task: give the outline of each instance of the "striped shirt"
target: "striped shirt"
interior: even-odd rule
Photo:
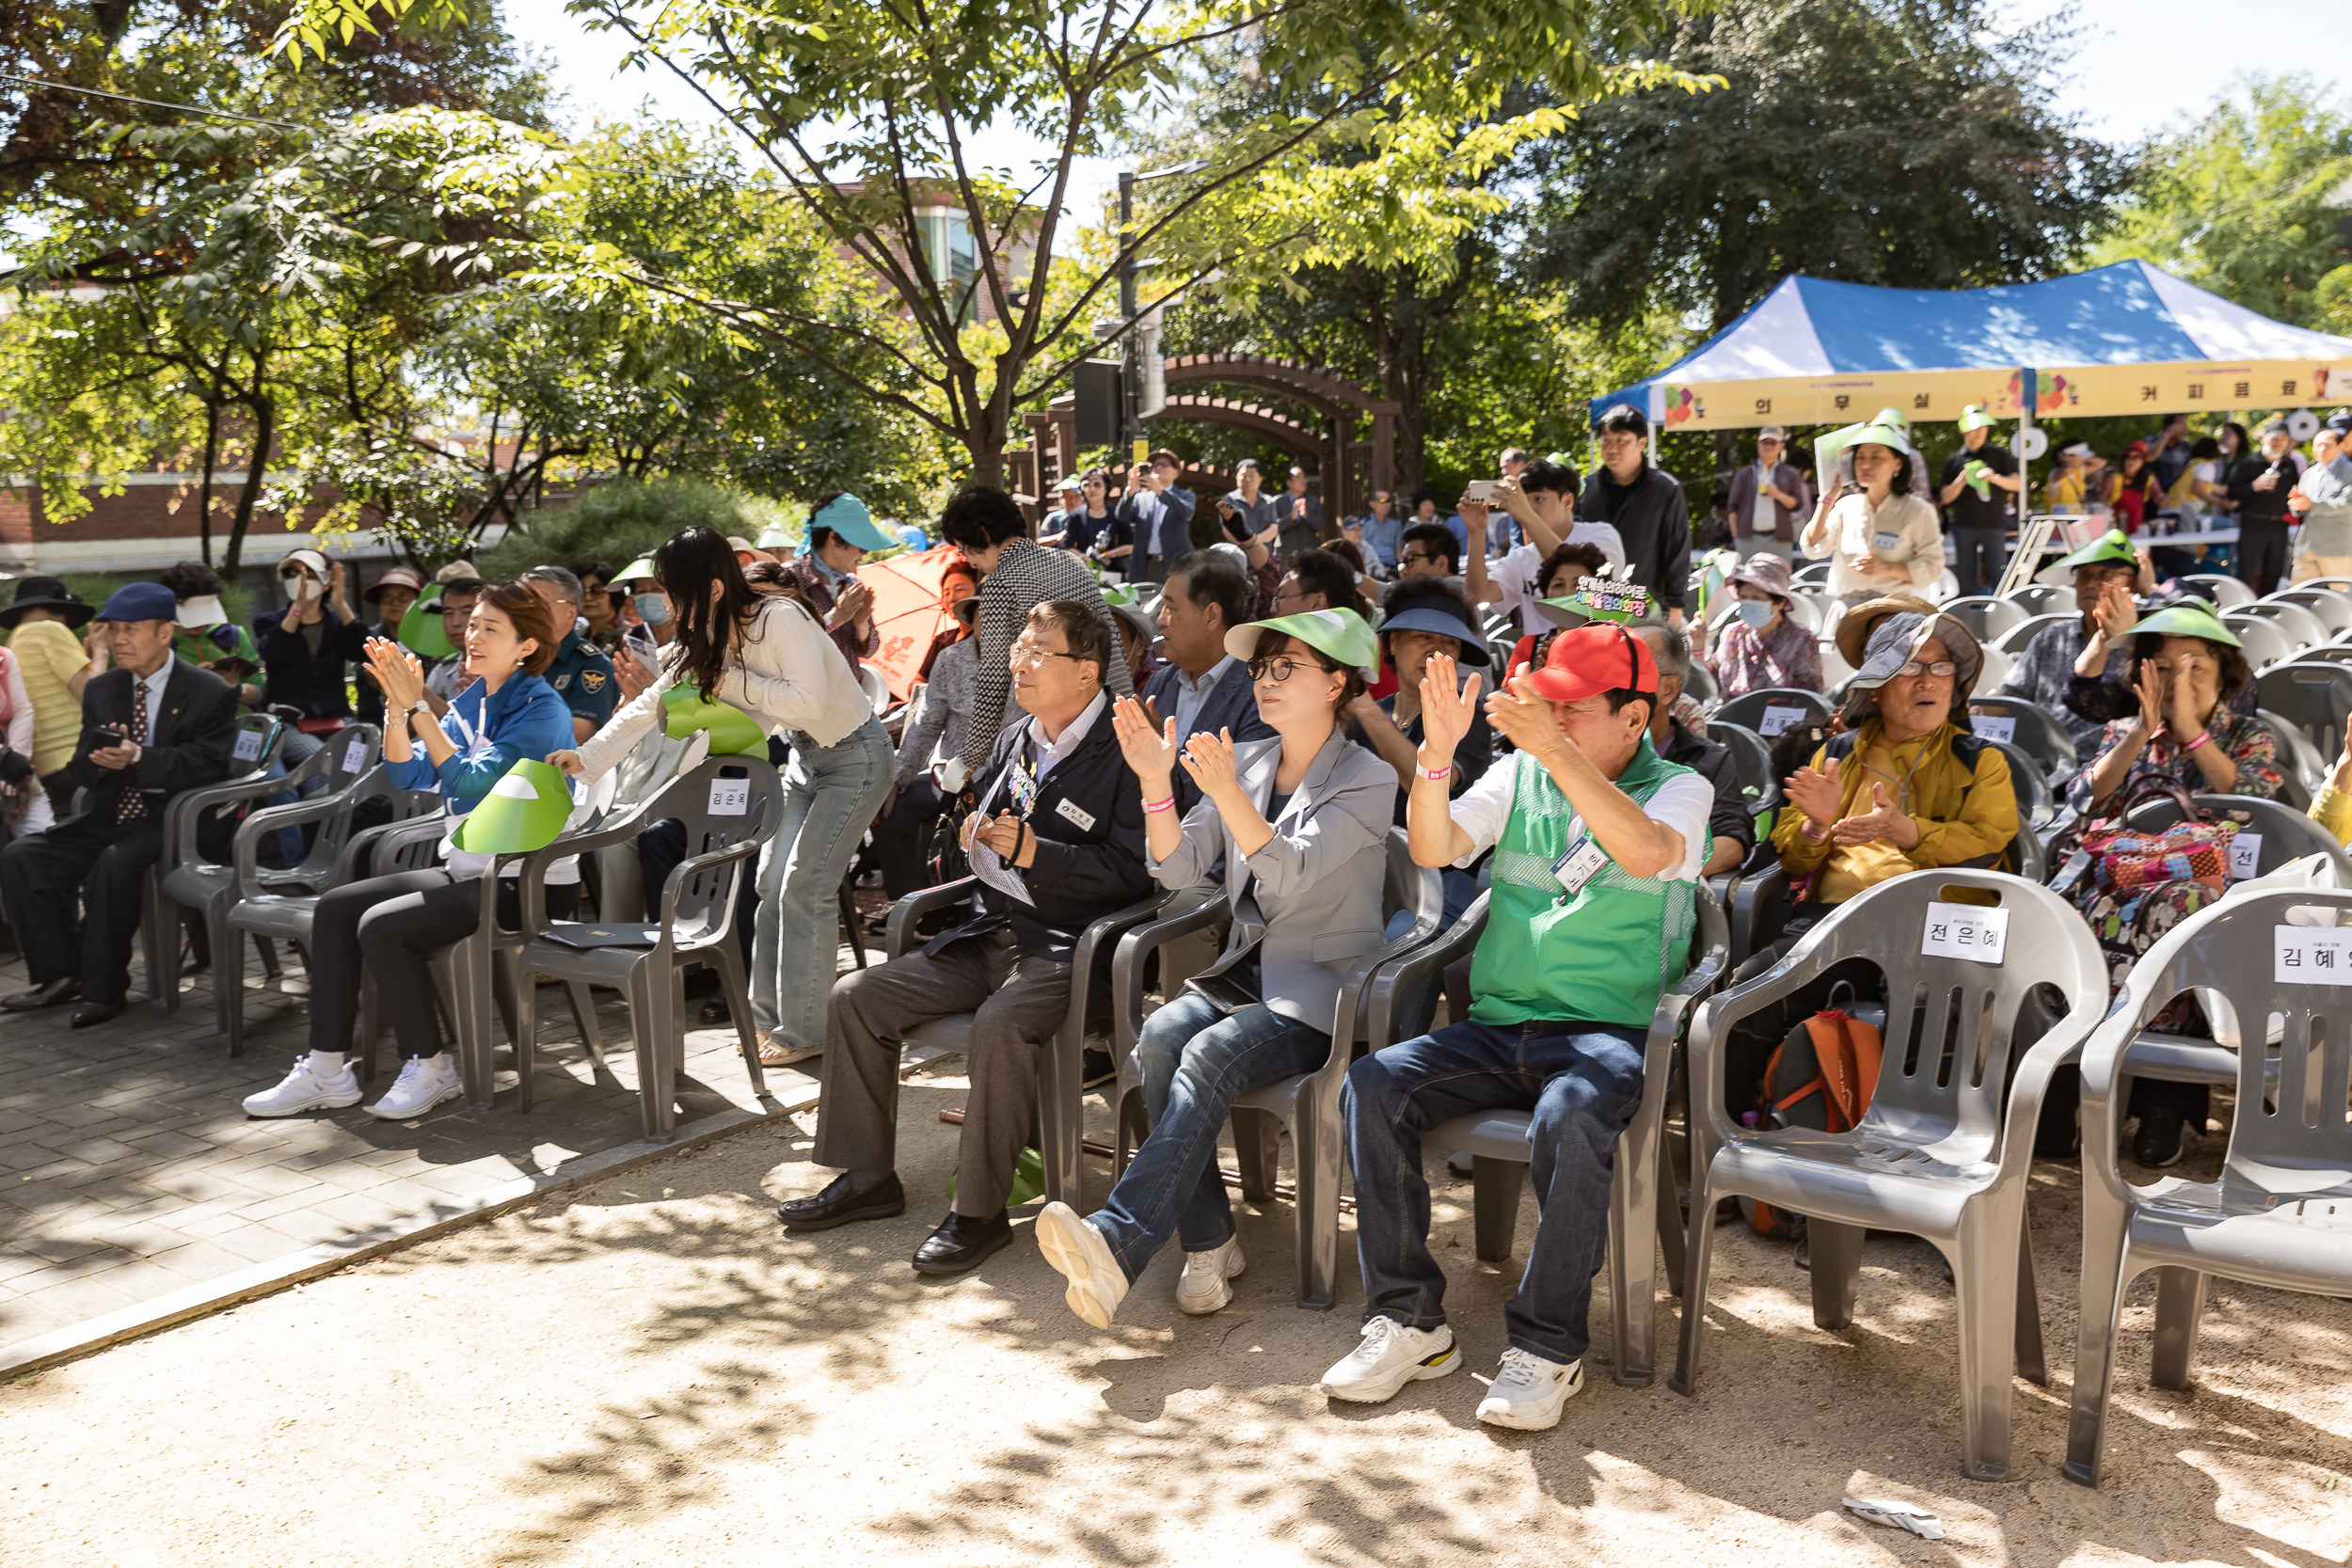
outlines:
[[[1026,717],[1012,700],[1008,654],[1036,605],[1054,599],[1075,599],[1092,604],[1107,633],[1112,656],[1104,678],[1115,697],[1134,694],[1116,626],[1096,580],[1080,557],[1066,551],[1045,549],[1023,536],[1006,542],[995,566],[983,582],[979,592],[977,663],[972,718],[964,735],[962,755],[969,773],[977,775],[987,761],[1003,728]]]

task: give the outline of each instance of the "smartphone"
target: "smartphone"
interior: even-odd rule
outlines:
[[[1151,449],[1148,438],[1138,437],[1132,442],[1132,461],[1138,466],[1145,464],[1149,459]]]
[[[1490,504],[1497,480],[1476,480],[1470,483],[1465,488],[1460,499],[1463,503]]]

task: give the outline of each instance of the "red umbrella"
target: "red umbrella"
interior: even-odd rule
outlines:
[[[905,701],[920,677],[923,662],[937,633],[951,624],[952,617],[940,609],[941,587],[948,568],[961,562],[961,552],[953,546],[946,545],[858,567],[856,577],[873,594],[875,621],[882,641],[878,653],[866,661],[882,673],[894,697]]]

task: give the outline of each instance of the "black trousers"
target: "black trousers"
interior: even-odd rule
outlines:
[[[430,959],[439,952],[478,930],[481,891],[478,879],[456,879],[444,868],[396,873],[345,885],[324,895],[314,916],[310,957],[312,983],[310,1046],[322,1052],[351,1051],[364,976],[373,975],[402,1056],[435,1057],[443,1047]],[[553,884],[547,888],[548,914],[566,919],[578,911],[579,884]],[[504,927],[520,923],[516,879],[501,879],[497,916]]]
[[[887,816],[878,816],[873,824],[874,850],[888,898],[894,902],[909,894],[934,884],[926,859],[932,832],[946,801],[927,772],[918,772],[913,781],[898,792]]]
[[[2252,587],[2258,597],[2272,593],[2288,568],[2289,536],[2286,527],[2279,524],[2254,523],[2242,525],[2237,547],[2237,578]]]
[[[0,896],[35,988],[78,975],[84,1001],[119,1003],[128,990],[130,958],[140,921],[143,878],[162,854],[163,822],[151,816],[118,828],[108,813],[91,813],[13,841],[0,851]]]

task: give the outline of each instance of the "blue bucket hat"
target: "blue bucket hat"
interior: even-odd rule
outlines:
[[[157,582],[136,582],[118,589],[109,597],[96,617],[101,622],[177,621],[178,601],[171,590]]]
[[[1454,638],[1463,644],[1457,659],[1458,664],[1484,667],[1492,662],[1485,641],[1478,629],[1457,614],[1439,606],[1449,602],[1431,594],[1410,607],[1384,618],[1378,629],[1383,636],[1398,631],[1415,630]]]
[[[885,533],[873,520],[866,503],[852,495],[845,493],[834,498],[810,515],[807,523],[807,534],[812,537],[817,529],[823,528],[868,551],[896,548],[899,541]]]

